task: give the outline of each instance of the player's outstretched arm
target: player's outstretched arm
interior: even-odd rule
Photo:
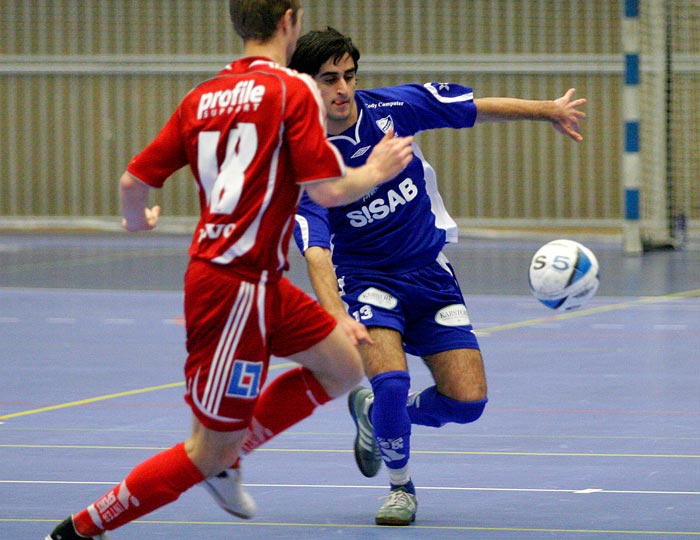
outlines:
[[[330,250],[317,246],[307,248],[304,254],[311,283],[320,303],[335,319],[351,340],[354,345],[373,343],[366,327],[348,314],[339,295],[337,281]]]
[[[586,113],[578,109],[585,105],[587,101],[584,97],[572,101],[575,89],[571,88],[561,97],[555,100],[556,108],[556,112],[555,116],[552,120],[553,126],[559,132],[579,142],[583,139],[580,133],[580,126],[579,121],[585,119]]]
[[[393,129],[374,147],[365,165],[358,168],[347,168],[346,176],[308,184],[305,188],[311,199],[322,206],[327,207],[341,206],[358,200],[374,187],[395,177],[409,164],[413,157],[412,145],[413,137],[394,137]]]
[[[577,142],[581,142],[583,138],[580,133],[580,121],[587,116],[581,109],[587,102],[586,98],[573,99],[575,88],[567,89],[565,94],[556,100],[526,100],[514,98],[491,97],[483,98],[478,98],[474,100],[477,110],[477,123],[519,120],[538,120],[549,121],[557,131],[569,137]]]
[[[148,207],[148,201],[149,187],[145,184],[132,176],[126,171],[120,179],[120,197],[122,218],[122,225],[127,231],[134,232],[152,230],[157,224],[160,213],[160,207],[156,205],[151,208]]]

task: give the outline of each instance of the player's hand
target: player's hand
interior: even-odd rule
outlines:
[[[122,219],[122,224],[123,228],[130,232],[137,232],[148,231],[154,229],[158,222],[161,210],[160,206],[156,205],[151,208],[144,208],[143,219],[132,219],[128,220],[125,218]]]
[[[553,101],[557,107],[557,111],[552,122],[554,128],[559,132],[571,138],[577,142],[581,142],[583,138],[580,133],[580,128],[579,121],[586,117],[586,113],[578,109],[585,105],[587,101],[584,97],[571,101],[576,90],[572,87],[561,97]]]
[[[394,129],[390,129],[385,135],[379,143],[374,148],[367,161],[367,165],[374,167],[381,179],[379,183],[387,181],[395,177],[406,168],[413,158],[413,151],[412,146],[413,140],[413,136],[401,137],[394,137]]]
[[[355,346],[362,345],[371,345],[374,343],[370,336],[366,327],[351,316],[345,313],[344,315],[337,318],[337,321],[342,330],[346,333]]]

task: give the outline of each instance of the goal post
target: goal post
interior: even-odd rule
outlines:
[[[698,182],[698,160],[700,113],[697,108],[700,91],[700,0],[625,0],[622,35],[625,58],[625,88],[622,107],[625,123],[625,152],[622,169],[624,191],[624,252],[631,253],[684,247],[690,223],[697,223],[700,198]]]
[[[622,167],[624,196],[622,200],[624,205],[623,249],[627,254],[638,254],[642,252],[642,238],[640,224],[640,189],[641,185],[640,122],[640,40],[639,0],[625,0],[622,28],[622,39],[625,67],[625,76],[622,108],[624,132],[624,153],[622,161]]]

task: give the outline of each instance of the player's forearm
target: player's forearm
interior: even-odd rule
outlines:
[[[475,99],[474,103],[477,109],[477,114],[476,123],[507,121],[518,120],[536,120],[551,121],[555,119],[555,114],[558,109],[554,101],[544,100],[528,100],[513,98],[488,97]]]
[[[327,208],[349,204],[359,199],[376,186],[386,180],[372,165],[366,165],[358,168],[347,168],[345,176],[330,180],[307,185],[305,190],[315,202]]]
[[[330,251],[326,249],[314,246],[307,249],[304,255],[307,263],[307,268],[312,286],[320,304],[332,315],[336,318],[346,314],[345,307],[339,295],[337,281],[335,271],[332,262]]]
[[[313,200],[324,207],[333,207],[349,204],[359,199],[376,186],[397,176],[413,159],[412,136],[402,137],[394,137],[394,130],[389,130],[382,139],[373,149],[365,165],[358,168],[348,168],[344,177],[318,182],[307,186],[306,191]]]
[[[149,229],[145,213],[148,202],[148,196],[149,188],[145,184],[131,176],[128,172],[125,172],[120,179],[120,194],[121,210],[124,227],[129,231],[138,231]]]

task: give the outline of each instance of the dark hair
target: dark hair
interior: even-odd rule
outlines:
[[[293,10],[295,23],[298,11],[301,7],[300,0],[229,0],[229,10],[234,29],[243,40],[258,40],[264,42],[270,39],[276,31],[278,23],[289,9]]]
[[[313,76],[318,74],[322,65],[330,59],[336,64],[345,54],[349,54],[354,62],[356,72],[360,56],[360,51],[352,42],[351,38],[342,34],[330,26],[325,30],[311,31],[301,36],[297,42],[296,48],[290,63],[289,67],[303,73]]]

